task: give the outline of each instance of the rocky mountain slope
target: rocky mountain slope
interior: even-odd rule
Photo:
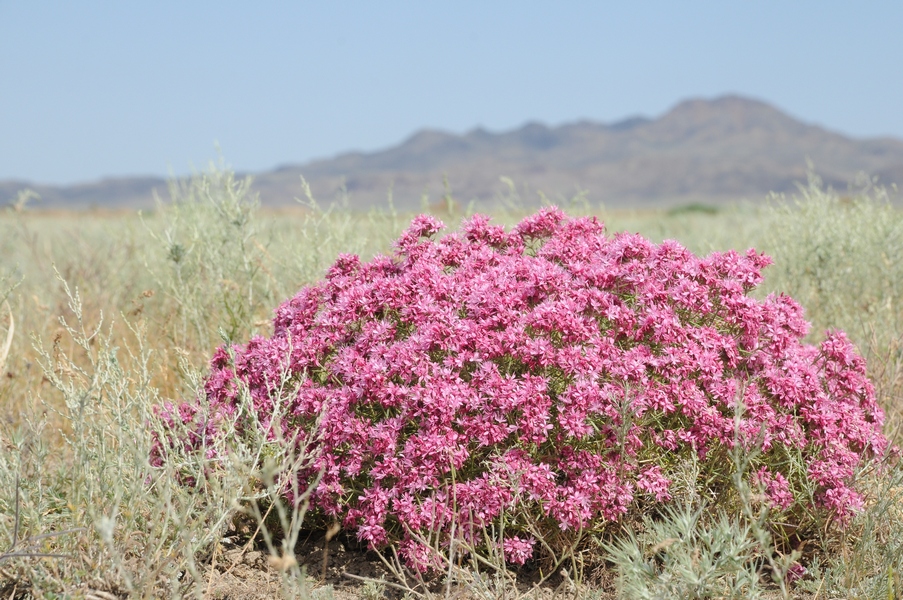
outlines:
[[[352,207],[363,208],[384,204],[391,188],[395,207],[416,208],[425,194],[428,202],[436,202],[444,196],[446,179],[456,200],[464,202],[490,203],[509,190],[502,176],[514,182],[521,197],[533,201],[540,191],[552,199],[566,198],[584,190],[592,201],[615,207],[671,205],[692,202],[716,204],[723,201],[762,198],[770,191],[793,191],[797,182],[805,181],[809,161],[827,183],[843,189],[862,172],[878,177],[880,184],[903,183],[903,140],[891,138],[854,139],[793,118],[764,102],[729,95],[714,100],[685,100],[657,119],[638,117],[610,124],[583,121],[554,127],[532,122],[512,131],[496,133],[477,128],[461,136],[436,130],[421,130],[398,145],[376,152],[351,152],[331,158],[254,174],[255,187],[266,206],[286,205],[302,194],[300,175],[307,179],[317,200],[326,203],[346,194]],[[80,207],[131,207],[152,205],[152,190],[167,198],[165,180],[153,178],[124,178],[64,187],[41,186],[19,181],[0,182],[0,204],[15,197],[16,191],[29,186],[44,197],[39,206]]]

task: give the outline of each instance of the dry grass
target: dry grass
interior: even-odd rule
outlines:
[[[0,597],[223,597],[235,595],[338,598],[348,593],[337,580],[321,581],[304,573],[319,574],[320,553],[308,560],[300,550],[317,538],[324,557],[331,541],[307,529],[304,499],[288,506],[278,497],[278,472],[309,457],[291,455],[288,445],[261,440],[229,440],[229,463],[210,471],[201,457],[184,454],[163,470],[148,465],[154,404],[196,396],[210,354],[219,344],[269,332],[272,309],[306,283],[319,279],[339,252],[358,253],[365,259],[387,250],[411,217],[387,210],[365,213],[319,209],[310,197],[294,211],[262,212],[243,181],[215,171],[171,192],[176,200],[148,214],[50,213],[10,210],[0,216],[0,540],[13,542],[0,561]],[[653,239],[675,238],[697,252],[754,246],[776,257],[765,287],[788,292],[807,306],[815,340],[826,327],[844,327],[867,356],[880,399],[889,414],[888,433],[899,439],[903,373],[903,217],[877,189],[845,201],[813,184],[793,200],[774,199],[769,207],[740,205],[719,211],[609,212],[578,197],[568,212],[598,214],[612,230],[635,230]],[[498,557],[449,558],[446,577],[438,582],[419,581],[386,555],[385,580],[355,585],[353,592],[362,597],[400,596],[502,598],[565,596],[596,597],[661,597],[707,575],[694,597],[781,597],[781,589],[760,576],[784,559],[762,548],[774,532],[746,514],[710,515],[691,497],[659,518],[626,522],[618,540],[584,540],[541,575],[510,572]],[[824,530],[817,553],[802,551],[811,575],[786,592],[793,597],[897,598],[903,591],[903,469],[896,466],[869,477],[869,509],[845,531]],[[494,217],[511,224],[529,210],[511,196]],[[449,201],[432,209],[453,228],[466,211]],[[331,543],[353,554],[349,539]],[[193,487],[178,484],[189,475],[198,483]],[[244,560],[256,552],[272,560]],[[671,549],[667,570],[660,558]]]

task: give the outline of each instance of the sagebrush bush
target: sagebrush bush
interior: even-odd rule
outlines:
[[[374,548],[396,541],[409,564],[421,570],[438,565],[431,549],[418,541],[438,531],[479,546],[482,528],[503,520],[507,535],[500,548],[511,563],[523,563],[534,555],[535,536],[554,543],[557,532],[600,530],[635,506],[653,506],[669,501],[672,471],[689,455],[710,465],[712,495],[730,495],[733,475],[727,456],[738,447],[755,454],[744,476],[789,523],[820,514],[843,521],[863,506],[855,475],[864,462],[884,454],[889,444],[881,432],[883,417],[861,358],[841,331],[829,332],[820,347],[802,343],[808,327],[799,305],[787,296],[750,297],[770,259],[753,251],[716,253],[700,259],[672,240],[656,245],[636,234],[607,235],[596,218],[570,219],[553,207],[526,218],[509,233],[478,215],[464,222],[461,232],[437,239],[442,223],[421,215],[395,243],[395,253],[363,264],[355,255],[341,255],[322,282],[306,287],[276,310],[274,336],[220,348],[213,358],[203,401],[161,406],[160,413],[175,429],[158,433],[153,460],[162,465],[174,444],[201,450],[225,431],[292,441],[316,457],[312,467],[296,472],[300,488],[321,476],[310,497],[314,508],[341,521]],[[296,388],[285,407],[281,401],[287,381]],[[249,396],[255,415],[237,409]],[[187,425],[190,435],[173,434]]]
[[[685,506],[667,506],[658,519],[644,514],[642,535],[637,536],[630,530],[612,546],[607,549],[619,569],[620,591],[624,597],[634,600],[652,600],[668,598],[694,599],[715,598],[752,600],[763,598],[756,562],[757,552],[761,552],[756,543],[753,528],[747,523],[739,526],[724,514],[708,515],[704,506],[693,510]]]
[[[886,345],[903,334],[899,327],[901,309],[897,300],[903,293],[903,218],[893,204],[888,189],[868,187],[849,196],[841,196],[830,190],[825,190],[820,179],[811,174],[808,186],[800,188],[799,194],[790,199],[773,195],[765,226],[767,231],[762,241],[774,255],[781,257],[781,265],[768,274],[769,283],[793,291],[794,298],[806,307],[807,317],[815,323],[827,323],[843,328],[854,339]]]

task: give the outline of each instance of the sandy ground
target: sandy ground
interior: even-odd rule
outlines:
[[[375,600],[379,598],[398,600],[405,596],[404,592],[390,585],[397,581],[375,552],[371,552],[340,536],[327,543],[323,532],[312,532],[303,537],[296,551],[296,560],[305,570],[314,600]],[[278,598],[282,589],[282,580],[279,562],[260,550],[224,545],[208,571],[208,585],[205,597],[220,600]],[[537,589],[531,584],[538,577],[535,573],[524,577],[517,590],[512,589],[504,595],[513,600],[523,593],[528,598],[543,600],[592,596],[598,600],[614,597],[610,580],[594,587],[592,593],[575,594],[575,588],[558,575]],[[465,589],[451,590],[450,596],[461,600],[480,597]],[[444,590],[435,590],[439,599],[445,596]],[[376,583],[381,579],[389,585]],[[358,578],[370,579],[369,583]]]

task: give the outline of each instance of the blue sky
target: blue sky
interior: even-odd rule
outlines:
[[[555,125],[586,118],[609,123],[636,114],[657,116],[682,99],[736,93],[771,102],[797,118],[854,136],[903,135],[903,2],[768,1],[656,2],[327,2],[60,2],[0,0],[0,179],[23,179],[41,183],[70,183],[108,176],[184,174],[217,158],[216,142],[229,165],[241,171],[262,170],[352,150],[373,150],[393,145],[424,126],[462,133],[476,126],[505,131],[532,119]]]

